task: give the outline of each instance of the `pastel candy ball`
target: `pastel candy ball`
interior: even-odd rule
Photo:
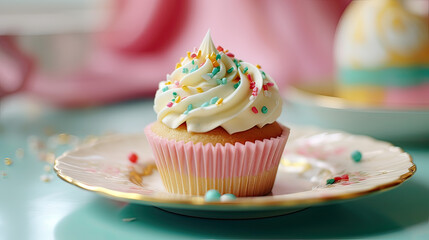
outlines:
[[[359,151],[355,151],[353,152],[352,152],[351,156],[354,161],[356,162],[360,162],[362,158],[362,153]]]
[[[207,191],[204,198],[206,202],[210,202],[219,201],[221,197],[221,194],[219,193],[220,192],[214,189],[210,189],[212,190]]]
[[[220,201],[223,202],[232,201],[236,199],[236,196],[233,194],[225,194],[220,197]]]

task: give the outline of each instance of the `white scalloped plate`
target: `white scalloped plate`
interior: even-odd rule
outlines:
[[[203,197],[179,195],[167,193],[162,184],[159,173],[155,170],[151,175],[142,177],[142,184],[138,185],[130,181],[130,169],[137,171],[154,162],[153,156],[144,134],[120,135],[105,138],[91,145],[82,146],[64,154],[55,161],[55,170],[60,178],[72,184],[87,190],[96,192],[102,195],[122,201],[156,206],[168,211],[186,215],[213,218],[249,218],[273,216],[293,212],[311,206],[331,203],[347,199],[351,199],[377,192],[397,186],[412,176],[416,169],[409,154],[405,153],[401,148],[364,136],[358,136],[336,131],[325,131],[317,129],[293,127],[278,172],[276,181],[272,193],[266,196],[238,198],[234,201],[228,202],[205,202]],[[326,180],[344,174],[349,174],[349,181],[343,181],[330,185],[326,185]],[[356,150],[362,151],[363,157],[362,162],[356,163],[350,157],[350,153]],[[127,157],[130,152],[137,152],[139,159],[137,164],[130,163]]]

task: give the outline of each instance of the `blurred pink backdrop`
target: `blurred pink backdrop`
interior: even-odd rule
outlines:
[[[159,1],[141,0],[114,0],[114,10],[104,31],[95,35],[95,44],[83,68],[78,72],[63,76],[61,81],[48,80],[40,75],[36,75],[26,88],[30,92],[50,101],[65,106],[79,106],[106,103],[141,97],[152,97],[157,89],[158,82],[164,80],[167,73],[171,73],[180,57],[185,56],[187,51],[199,46],[206,32],[210,28],[215,45],[220,45],[234,53],[240,59],[255,64],[260,64],[278,83],[281,88],[285,88],[289,83],[306,80],[325,78],[333,74],[333,40],[337,23],[349,0],[324,1],[302,0],[285,1],[279,0],[240,0],[230,1],[226,0],[210,1],[186,0],[182,1],[168,0]]]

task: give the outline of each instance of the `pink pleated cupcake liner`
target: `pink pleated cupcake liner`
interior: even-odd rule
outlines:
[[[253,142],[238,143],[232,144],[228,143],[224,145],[218,143],[214,146],[210,144],[197,143],[169,140],[156,135],[151,129],[152,125],[145,127],[145,133],[153,151],[156,160],[156,164],[162,178],[164,184],[169,192],[176,193],[198,195],[203,195],[207,190],[216,189],[223,193],[231,193],[242,196],[251,195],[255,194],[245,192],[251,191],[254,193],[270,191],[272,187],[280,160],[290,131],[288,128],[281,125],[283,132],[281,136],[275,138],[260,140]],[[265,190],[254,190],[259,186],[265,188]]]

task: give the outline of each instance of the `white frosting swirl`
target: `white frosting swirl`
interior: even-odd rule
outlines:
[[[154,109],[157,113],[158,119],[171,128],[176,128],[186,122],[188,132],[206,132],[220,126],[230,134],[247,130],[255,126],[262,127],[267,124],[274,122],[279,117],[282,107],[282,101],[277,86],[270,76],[251,64],[244,62],[240,62],[229,53],[222,51],[218,52],[214,45],[208,32],[199,49],[200,53],[194,53],[183,60],[179,66],[171,75],[167,75],[167,80],[160,82],[155,98]]]

